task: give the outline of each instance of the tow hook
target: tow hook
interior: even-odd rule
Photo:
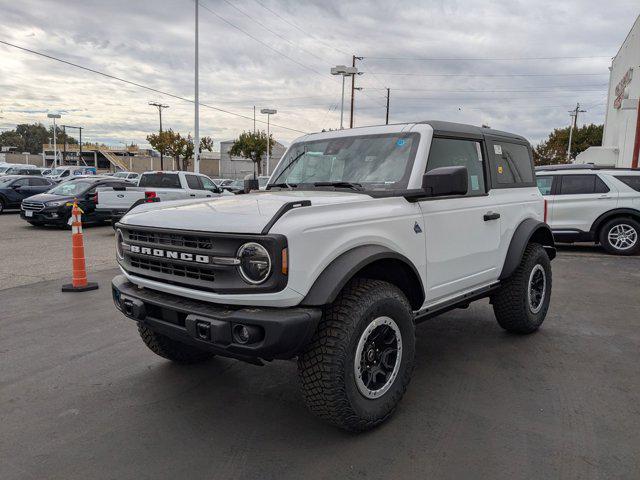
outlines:
[[[211,341],[211,325],[209,322],[201,321],[196,321],[196,333],[199,339],[207,341]]]

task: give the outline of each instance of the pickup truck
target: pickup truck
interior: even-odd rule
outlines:
[[[227,192],[223,192],[208,176],[189,172],[177,171],[152,171],[141,174],[138,186],[106,188],[99,189],[97,197],[97,211],[112,220],[114,224],[133,207],[145,202],[179,200],[185,199],[215,197],[225,194],[231,195]]]

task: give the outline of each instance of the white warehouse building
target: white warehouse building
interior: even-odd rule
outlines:
[[[625,40],[611,63],[607,105],[602,147],[591,147],[576,157],[576,163],[594,163],[598,165],[613,166],[620,168],[637,168],[639,164],[640,140],[640,110],[639,106],[640,90],[640,15],[636,20]]]

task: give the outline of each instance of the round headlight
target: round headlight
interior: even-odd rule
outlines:
[[[238,268],[241,276],[245,281],[251,284],[259,284],[264,282],[269,276],[271,272],[271,259],[266,249],[261,245],[254,242],[243,244],[238,251],[237,256],[240,261]]]
[[[123,245],[124,241],[124,237],[121,230],[117,229],[115,237],[116,241],[116,252],[118,259],[123,260],[124,258],[124,250]]]

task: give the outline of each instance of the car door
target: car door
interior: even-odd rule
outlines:
[[[186,174],[185,177],[189,191],[188,192],[188,197],[191,198],[196,197],[194,198],[211,197],[212,195],[210,191],[204,190],[204,188],[200,177],[196,175],[190,174]]]
[[[9,206],[13,207],[20,206],[22,200],[28,196],[27,191],[28,193],[29,179],[27,178],[20,178],[12,183],[7,195],[9,202]]]
[[[568,174],[558,175],[557,182],[552,199],[553,208],[551,214],[552,229],[558,233],[585,232],[589,232],[593,223],[601,214],[617,207],[618,199],[618,192],[615,186],[606,184],[598,175],[594,174]]]
[[[203,176],[198,176],[202,184],[202,187],[206,193],[206,196],[209,197],[217,196],[221,193],[221,189],[209,177]]]
[[[481,138],[477,139],[435,137],[432,142],[427,163],[427,171],[440,167],[451,166],[465,166],[468,171],[468,181],[469,189],[466,195],[426,199],[419,203],[423,213],[426,245],[426,291],[427,302],[434,303],[442,301],[496,280],[499,274],[497,261],[500,238],[500,217],[494,213],[495,199],[486,189],[485,155]]]

